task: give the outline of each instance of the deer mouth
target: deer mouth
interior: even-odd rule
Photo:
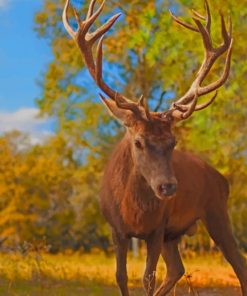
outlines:
[[[166,200],[170,200],[174,198],[175,196],[175,194],[169,195],[162,195],[158,194],[160,195],[156,194],[156,197],[160,200],[165,201]]]

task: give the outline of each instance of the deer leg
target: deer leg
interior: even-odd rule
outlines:
[[[214,209],[207,212],[205,216],[204,222],[207,229],[210,235],[214,241],[221,249],[226,259],[231,265],[235,272],[240,282],[243,296],[247,296],[247,264],[245,258],[241,254],[232,233],[228,214],[226,208],[218,210]]]
[[[129,243],[129,239],[125,238],[122,237],[113,230],[112,234],[113,240],[116,256],[116,279],[121,292],[121,296],[129,296],[129,293],[127,285],[128,280],[127,273],[127,254]]]
[[[143,282],[146,293],[147,296],[153,296],[154,291],[155,287],[155,283],[156,277],[155,272],[156,274],[156,268],[157,264],[161,251],[163,235],[163,228],[162,231],[160,230],[156,232],[151,235],[146,239],[147,247],[147,252],[146,267],[143,279]]]
[[[164,242],[162,249],[162,256],[165,262],[167,268],[167,272],[166,277],[164,281],[158,289],[155,294],[155,296],[161,296],[167,295],[177,282],[183,275],[185,271],[184,268],[180,255],[178,248],[178,240],[172,240],[174,241],[170,241]]]

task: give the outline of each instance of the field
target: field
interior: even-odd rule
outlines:
[[[115,282],[115,263],[113,255],[107,256],[98,252],[89,255],[71,254],[69,253],[56,255],[42,254],[38,252],[30,252],[26,254],[0,254],[0,272],[1,276],[0,285],[0,295],[25,295],[40,296],[38,295],[61,296],[85,295],[90,296],[104,295],[115,296],[119,295]],[[233,296],[241,295],[238,282],[233,272],[229,266],[219,254],[215,254],[196,257],[196,256],[184,258],[184,261],[187,272],[171,295],[197,295],[204,296],[208,295],[213,296]],[[144,268],[145,261],[144,257],[136,259],[130,256],[128,259],[129,284],[131,291],[131,295],[135,296],[144,295],[142,288],[141,279]],[[160,282],[165,272],[164,263],[160,260],[157,273]],[[193,293],[191,289],[195,289]]]

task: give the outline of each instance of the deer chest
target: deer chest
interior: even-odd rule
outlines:
[[[120,208],[121,217],[123,222],[124,230],[127,234],[132,234],[132,236],[143,237],[149,234],[159,227],[163,221],[164,213],[164,204],[156,198],[153,198],[148,200],[136,199],[131,201],[131,202],[127,200],[122,202]]]

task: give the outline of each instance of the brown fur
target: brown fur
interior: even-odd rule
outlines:
[[[104,174],[100,196],[100,202],[103,213],[113,230],[113,237],[117,252],[117,279],[123,296],[128,296],[126,264],[125,260],[129,238],[134,237],[146,240],[148,249],[147,267],[144,277],[144,284],[148,296],[154,294],[154,273],[160,252],[167,264],[167,276],[155,295],[166,295],[182,275],[184,270],[177,248],[178,241],[184,233],[194,234],[196,221],[200,219],[204,222],[211,236],[222,249],[226,257],[233,267],[241,283],[243,295],[247,296],[247,273],[245,261],[238,251],[231,230],[227,215],[228,182],[220,173],[206,163],[190,153],[174,150],[169,159],[170,152],[164,153],[159,152],[166,146],[167,140],[174,138],[171,131],[171,123],[162,121],[154,117],[151,121],[136,120],[128,129],[127,133],[114,150]],[[157,170],[157,178],[161,180],[177,179],[177,191],[173,197],[158,198],[150,184],[149,176],[153,176],[149,169]],[[147,146],[140,151],[134,147],[133,142],[141,135]],[[148,159],[144,172],[139,154],[144,154]],[[151,143],[155,146],[148,152],[148,147]],[[121,245],[125,249],[120,258]],[[152,274],[152,285],[147,280]],[[162,164],[168,166],[166,170],[162,170]],[[151,150],[155,156],[149,155]]]

